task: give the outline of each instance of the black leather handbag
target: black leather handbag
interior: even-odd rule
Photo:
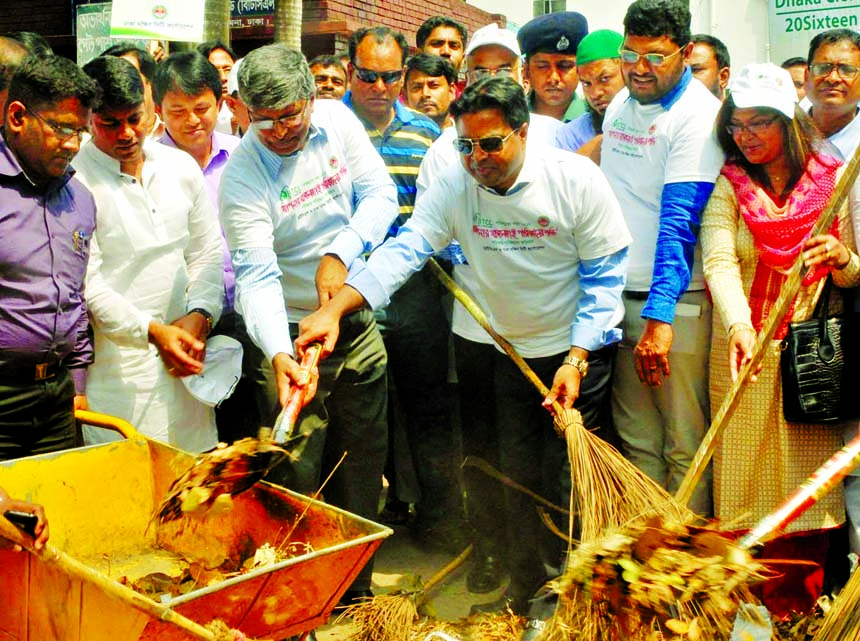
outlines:
[[[860,314],[853,312],[852,296],[846,296],[844,314],[829,317],[828,310],[833,278],[829,274],[813,315],[809,320],[789,323],[787,336],[782,340],[781,369],[784,417],[786,421],[801,423],[832,423],[860,418],[860,389],[857,384],[860,379]]]

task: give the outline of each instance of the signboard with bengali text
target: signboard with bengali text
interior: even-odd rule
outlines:
[[[275,0],[231,0],[231,29],[254,27],[265,27],[272,28],[274,24],[274,20]]]
[[[76,39],[77,63],[82,66],[114,44],[117,40],[110,37],[111,5],[110,1],[96,4],[79,5],[76,9],[76,27],[75,31]],[[147,46],[147,40],[131,40],[145,49]]]
[[[200,42],[203,38],[203,28],[205,0],[114,0],[110,28],[111,37],[130,38],[161,39],[177,41]]]
[[[770,60],[777,64],[795,55],[807,58],[809,41],[818,33],[832,29],[845,28],[860,31],[860,0],[768,0],[768,11],[770,42]]]

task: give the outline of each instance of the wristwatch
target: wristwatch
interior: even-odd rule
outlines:
[[[194,308],[189,311],[188,314],[197,313],[204,317],[207,324],[206,336],[208,336],[212,329],[213,323],[213,315],[206,310],[202,308]]]
[[[589,362],[585,359],[570,355],[567,355],[563,361],[563,365],[570,365],[574,367],[579,371],[581,378],[583,378],[587,375],[589,367]]]

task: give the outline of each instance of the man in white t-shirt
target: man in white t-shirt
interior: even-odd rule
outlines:
[[[624,338],[620,344],[612,394],[613,417],[627,458],[669,491],[677,490],[709,425],[708,366],[712,309],[705,290],[697,239],[701,214],[723,162],[712,128],[720,103],[691,73],[684,60],[692,49],[689,6],[684,0],[638,0],[629,7],[624,22],[625,34],[620,53],[625,86],[606,110],[600,164],[614,190],[634,239],[624,297],[625,307]],[[697,513],[708,514],[711,510],[710,476],[704,476],[690,504]]]
[[[244,58],[239,74],[239,92],[249,111],[251,127],[232,154],[221,180],[219,199],[221,222],[230,247],[236,281],[236,304],[250,336],[272,363],[282,405],[291,385],[302,386],[303,372],[295,359],[292,339],[298,332],[297,323],[341,289],[352,261],[380,244],[398,212],[395,185],[357,117],[338,100],[314,101],[315,85],[309,66],[300,52],[275,43],[255,50]],[[300,414],[294,432],[304,438],[290,450],[294,458],[270,472],[269,479],[299,492],[313,493],[336,467],[324,490],[326,501],[369,519],[376,518],[387,442],[386,352],[371,312],[364,310],[342,318],[339,340],[319,367],[318,392]],[[372,562],[366,565],[342,599],[344,606],[370,595]]]
[[[390,295],[438,251],[457,238],[473,270],[474,282],[496,330],[507,338],[551,391],[541,407],[532,384],[501,350],[494,350],[494,400],[498,416],[499,447],[502,472],[520,484],[560,505],[569,503],[570,485],[562,481],[567,447],[554,431],[552,415],[546,411],[556,399],[566,408],[577,407],[587,425],[593,425],[607,397],[622,308],[620,297],[623,288],[629,235],[616,200],[604,176],[592,162],[582,156],[540,145],[526,147],[529,124],[528,103],[520,85],[509,78],[488,78],[469,85],[452,105],[461,162],[446,169],[416,204],[415,210],[396,238],[389,238],[370,258],[366,265],[354,266],[345,286],[320,310],[301,321],[298,347],[322,339],[328,351],[336,342],[340,317],[356,309],[386,305]],[[528,496],[512,491],[504,499],[510,532],[508,551],[511,578],[505,600],[518,615],[526,614],[529,599],[560,569],[564,544],[543,526]]]

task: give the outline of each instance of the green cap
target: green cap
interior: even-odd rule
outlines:
[[[622,34],[611,30],[604,29],[591,32],[580,41],[576,54],[576,62],[578,66],[599,60],[608,59],[615,59],[619,58],[619,50],[623,42],[623,38]]]

